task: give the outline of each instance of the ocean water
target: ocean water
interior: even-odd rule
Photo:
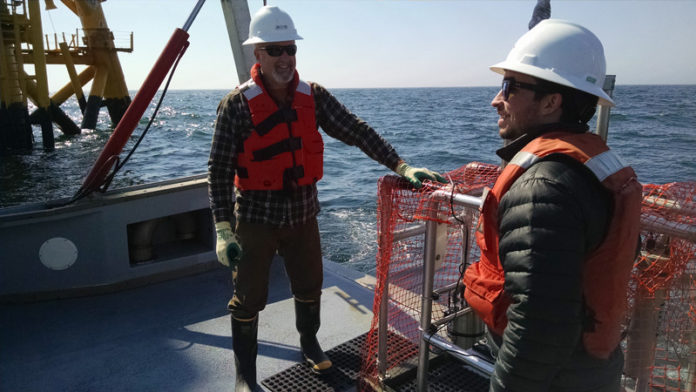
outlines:
[[[496,127],[497,115],[489,103],[498,90],[492,87],[468,88],[335,89],[331,91],[344,105],[371,125],[393,145],[402,157],[413,166],[424,166],[443,173],[473,161],[500,163],[494,151],[501,146]],[[696,181],[696,86],[618,86],[613,94],[618,105],[611,112],[608,143],[628,163],[634,167],[641,182],[659,184],[678,181]],[[391,173],[386,168],[368,158],[360,150],[325,136],[325,174],[319,185],[321,208],[319,219],[324,257],[366,272],[374,271],[376,250],[376,194],[378,177]],[[220,90],[179,91],[169,91],[151,129],[128,163],[115,178],[110,189],[205,173],[217,103],[227,92]],[[0,156],[0,207],[72,196],[78,189],[107,140],[112,129],[106,110],[102,109],[96,130],[67,138],[55,130],[56,148],[54,152],[42,152],[40,130],[35,128],[35,149],[31,154]],[[153,103],[124,149],[123,157],[136,141],[152,114]],[[65,102],[63,109],[78,125],[82,120],[76,101]]]

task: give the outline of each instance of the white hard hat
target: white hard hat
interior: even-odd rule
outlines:
[[[494,72],[502,74],[507,70],[519,72],[548,81],[580,90],[599,97],[599,104],[603,105],[614,106],[614,102],[602,89],[605,77],[606,65],[603,47],[598,38],[589,30],[577,24],[567,21],[555,19],[547,19],[540,22],[533,28],[519,38],[505,60],[490,67]]]
[[[285,12],[275,6],[264,6],[254,15],[250,23],[249,30],[249,36],[247,40],[243,42],[243,45],[250,45],[260,43],[277,42],[297,40],[303,39],[298,35],[291,17]]]

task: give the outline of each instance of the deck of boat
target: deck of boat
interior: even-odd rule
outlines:
[[[57,300],[28,304],[0,304],[0,391],[136,391],[140,390],[177,391],[214,391],[231,390],[234,380],[234,368],[230,334],[230,318],[225,306],[232,291],[229,272],[223,269],[121,292],[90,297]],[[372,277],[327,261],[322,299],[323,315],[319,338],[326,350],[367,332],[372,316]],[[274,262],[268,304],[259,319],[258,381],[294,365],[300,359],[299,338],[296,332],[293,301],[281,262]]]
[[[233,391],[234,367],[230,333],[230,318],[225,306],[231,291],[229,270],[220,269],[148,286],[103,295],[20,304],[0,304],[0,391]],[[353,391],[361,337],[370,329],[375,278],[325,260],[325,274],[322,301],[322,326],[319,332],[319,340],[332,357],[337,369],[329,378],[317,378],[303,365],[297,365],[301,358],[292,297],[282,263],[278,258],[273,264],[268,304],[259,319],[257,371],[259,384],[267,391]],[[429,390],[486,390],[487,382],[475,388],[437,388]],[[413,390],[414,384],[407,381],[400,390]],[[460,375],[461,369],[442,371]],[[445,380],[434,373],[435,379]]]

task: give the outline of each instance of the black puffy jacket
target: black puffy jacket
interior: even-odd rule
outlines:
[[[590,171],[577,161],[562,155],[551,155],[529,168],[512,186],[502,199],[499,210],[499,255],[505,274],[505,291],[513,301],[507,311],[508,324],[503,334],[490,386],[490,391],[618,391],[623,361],[623,356],[619,347],[608,360],[596,359],[585,352],[582,343],[584,312],[582,285],[582,267],[588,253],[600,244],[605,234],[610,214],[610,196]],[[526,135],[500,150],[499,155],[508,160],[534,137]]]

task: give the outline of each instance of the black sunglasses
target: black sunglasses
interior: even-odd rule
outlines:
[[[291,45],[282,46],[280,45],[271,45],[258,48],[266,51],[270,57],[277,57],[281,56],[284,50],[289,56],[294,56],[297,51],[297,46],[293,44]]]
[[[501,90],[503,95],[503,100],[507,101],[509,97],[512,88],[518,88],[525,89],[537,92],[548,93],[548,91],[536,84],[525,83],[516,81],[514,78],[505,78],[502,82]]]

